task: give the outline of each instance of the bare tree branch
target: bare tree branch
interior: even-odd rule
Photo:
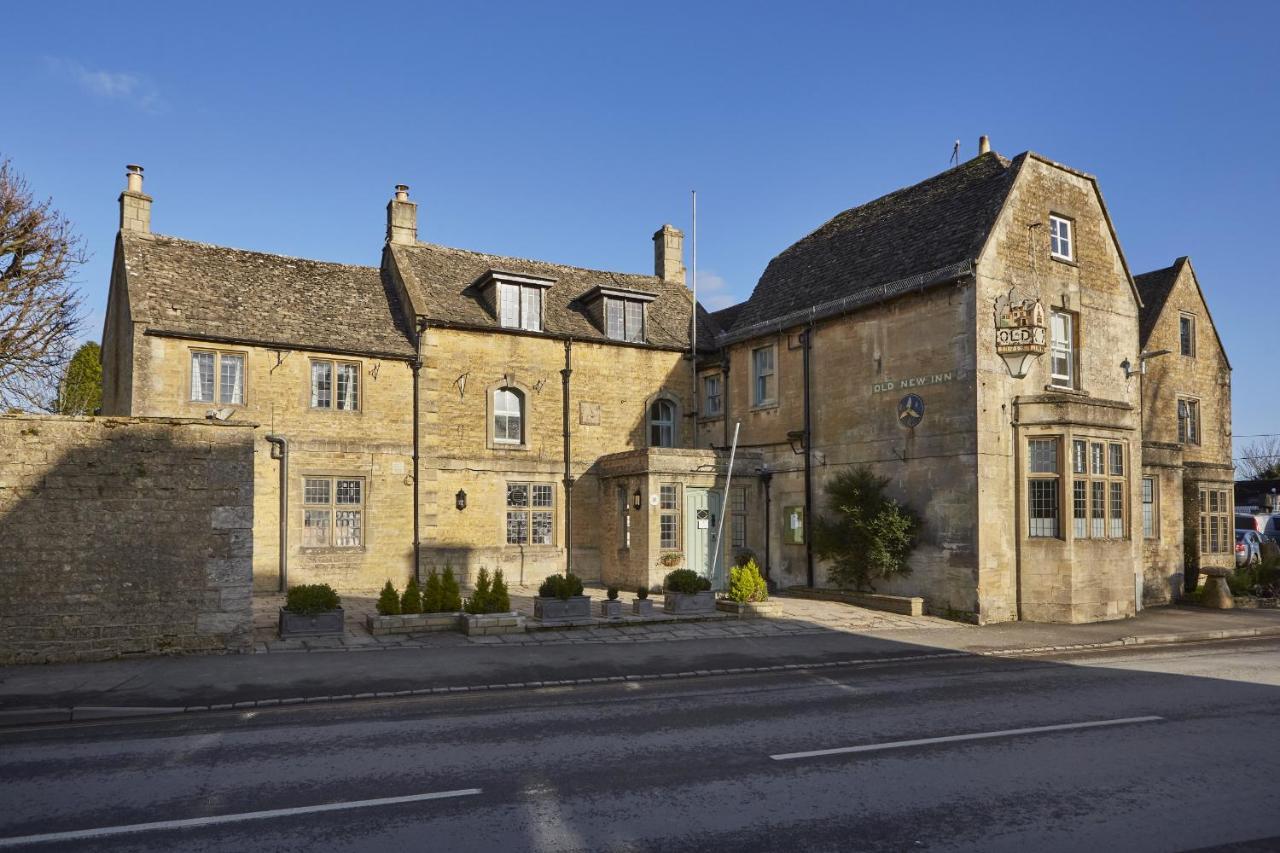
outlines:
[[[1244,480],[1280,478],[1280,437],[1271,436],[1258,438],[1244,446],[1241,456],[1237,460],[1237,466]]]
[[[0,408],[37,409],[51,410],[56,404],[58,379],[72,352],[81,322],[81,297],[71,282],[72,271],[86,259],[83,243],[64,216],[52,208],[50,199],[37,203],[24,178],[14,172],[8,159],[0,162]]]

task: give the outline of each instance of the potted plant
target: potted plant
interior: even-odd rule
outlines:
[[[717,610],[733,613],[743,618],[771,615],[777,611],[777,604],[768,600],[769,596],[766,580],[761,576],[758,566],[753,558],[748,558],[745,563],[731,567],[729,571],[729,587],[726,597],[715,602]]]
[[[583,594],[583,583],[575,574],[569,573],[565,575],[556,574],[548,576],[540,585],[538,595],[534,600],[534,617],[545,622],[565,622],[578,619],[587,620],[591,619],[590,606],[590,597]]]
[[[711,588],[710,580],[701,576],[691,569],[677,569],[668,574],[664,581],[664,612],[671,614],[682,615],[712,613],[715,611],[715,600]]]
[[[653,602],[648,598],[649,590],[646,586],[642,585],[636,589],[636,597],[632,603],[632,611],[634,615],[641,616],[651,616],[653,613]]]
[[[614,619],[622,618],[622,604],[618,597],[619,592],[618,587],[614,586],[607,587],[607,600],[600,602],[601,616],[605,618]]]
[[[338,594],[327,584],[296,585],[288,590],[285,604],[279,611],[278,635],[282,638],[309,636],[342,635],[344,630],[344,613]]]
[[[460,591],[451,567],[446,567],[443,576],[432,570],[420,588],[415,580],[410,580],[403,594],[399,594],[389,579],[385,585],[377,603],[377,615],[370,614],[366,618],[367,627],[372,635],[434,632],[459,629],[462,606]]]
[[[481,567],[472,594],[463,604],[465,614],[462,618],[464,630],[468,635],[494,635],[525,632],[525,617],[511,610],[508,589],[501,569],[496,570],[491,581],[487,568]]]

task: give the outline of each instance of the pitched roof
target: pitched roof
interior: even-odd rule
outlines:
[[[1020,165],[1021,156],[1012,162],[991,151],[923,181],[860,206],[844,211],[775,257],[766,268],[749,299],[734,318],[729,334],[822,304],[850,297],[893,283],[913,278],[922,286],[938,277],[954,279],[956,270],[977,258],[999,213]]]
[[[124,232],[120,235],[131,313],[147,330],[197,338],[231,340],[304,349],[411,357],[414,353],[397,299],[377,268],[323,262],[229,248],[158,235]]]
[[[586,340],[611,341],[589,317],[586,294],[601,286],[652,294],[655,298],[647,304],[646,337],[651,346],[688,349],[692,300],[690,292],[680,283],[667,282],[655,276],[602,271],[540,261],[507,257],[425,243],[389,245],[412,302],[428,321],[465,328],[500,329],[499,322],[482,300],[477,284],[485,273],[494,270],[555,279],[551,287],[545,289],[543,298],[544,332]]]
[[[1143,304],[1140,311],[1140,344],[1144,349],[1173,288],[1183,265],[1188,260],[1185,256],[1179,258],[1170,266],[1134,276],[1134,281],[1138,289]]]

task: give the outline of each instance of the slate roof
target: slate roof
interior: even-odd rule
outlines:
[[[1187,262],[1186,256],[1178,258],[1171,266],[1134,276],[1134,281],[1138,289],[1143,304],[1140,310],[1140,344],[1144,349],[1173,288],[1183,265]]]
[[[822,304],[855,296],[892,283],[914,278],[918,286],[957,277],[955,272],[977,258],[1008,194],[1025,153],[1012,162],[990,151],[922,182],[842,212],[771,260],[749,299],[738,308],[727,331],[731,337],[749,328]]]
[[[556,282],[544,291],[544,332],[584,340],[609,341],[603,331],[588,317],[585,295],[599,286],[642,292],[656,296],[646,309],[646,334],[649,345],[688,349],[692,296],[682,284],[666,282],[655,276],[601,271],[541,261],[507,257],[425,243],[408,244],[390,244],[390,248],[417,310],[430,322],[464,328],[500,329],[499,321],[485,305],[476,284],[488,270],[553,278]]]
[[[211,245],[166,236],[123,232],[120,236],[132,317],[149,331],[314,350],[411,357],[415,354],[397,298],[378,268],[316,261]]]

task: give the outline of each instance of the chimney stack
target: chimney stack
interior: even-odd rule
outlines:
[[[120,213],[120,230],[144,233],[150,233],[151,206],[153,199],[142,192],[143,180],[143,167],[134,163],[126,166],[127,184],[126,188],[119,197]]]
[[[653,236],[655,247],[655,275],[664,281],[685,284],[685,269],[683,263],[683,232],[669,224],[664,224]]]
[[[395,186],[395,195],[387,206],[387,241],[391,243],[411,245],[417,243],[417,204],[409,200],[409,185],[399,184]]]
[[[988,153],[991,151],[989,139],[987,135],[980,135],[978,143],[978,156]]]

